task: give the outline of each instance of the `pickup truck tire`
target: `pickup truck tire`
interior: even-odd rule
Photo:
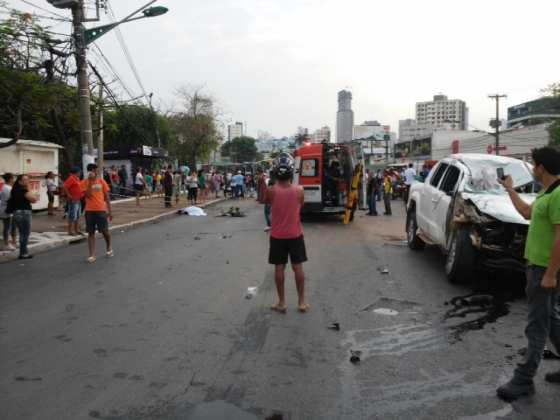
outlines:
[[[407,219],[407,227],[406,225],[407,233],[407,241],[408,245],[411,250],[421,250],[425,248],[425,243],[418,235],[418,227],[416,217],[416,213],[414,209],[413,209],[408,212]]]
[[[456,284],[463,284],[473,280],[474,269],[476,258],[476,251],[473,247],[469,232],[463,229],[461,229],[454,232],[451,237],[445,267],[447,277],[450,282]]]

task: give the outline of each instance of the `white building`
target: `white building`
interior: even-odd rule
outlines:
[[[420,124],[414,119],[405,119],[399,121],[399,125],[398,142],[410,141],[416,139],[426,138],[430,136],[434,130],[431,125],[425,124]]]
[[[495,153],[495,139],[494,135],[488,133],[477,131],[437,131],[433,133],[431,149],[432,149],[432,159],[438,160],[454,153]],[[547,124],[540,124],[538,125],[506,130],[500,132],[500,146],[504,148],[500,151],[500,155],[521,158],[526,158],[530,157],[532,149],[536,148],[543,147],[549,144],[550,138],[547,128]]]
[[[315,130],[312,136],[312,142],[315,143],[321,143],[325,141],[330,144],[331,136],[331,131],[329,127],[327,126],[323,126],[323,127],[317,130]]]
[[[447,126],[452,129],[464,130],[468,130],[468,109],[465,102],[459,99],[454,99],[450,100],[447,96],[440,94],[434,96],[432,101],[420,102],[416,102],[416,121],[419,126],[430,126],[435,129],[441,128]]]
[[[244,135],[244,130],[243,123],[241,122],[235,122],[235,124],[232,124],[228,125],[228,141],[230,141],[236,138],[241,137]]]
[[[39,210],[46,209],[48,205],[46,180],[45,175],[50,171],[54,172],[56,183],[59,179],[59,152],[63,147],[54,143],[42,141],[24,140],[19,140],[16,144],[1,149],[0,158],[0,175],[10,171],[15,175],[26,174],[29,178],[29,190],[34,193],[39,195],[39,200],[31,205],[34,210]],[[12,139],[0,138],[0,143],[8,143]],[[58,206],[58,196],[55,196],[55,206]]]
[[[354,114],[351,108],[352,95],[350,91],[343,90],[338,93],[337,131],[336,142],[338,143],[351,141],[353,136]]]

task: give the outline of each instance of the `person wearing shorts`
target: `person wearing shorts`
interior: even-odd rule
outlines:
[[[310,308],[305,299],[305,277],[302,264],[307,261],[306,249],[300,217],[300,213],[304,200],[303,188],[291,184],[294,168],[293,160],[288,154],[283,154],[276,160],[274,169],[277,181],[275,185],[266,192],[266,202],[270,204],[273,216],[270,237],[269,263],[275,266],[275,280],[278,296],[278,302],[270,308],[278,313],[286,313],[287,309],[285,297],[285,269],[289,259],[295,275],[295,279],[298,297],[298,310],[303,313],[307,312]]]
[[[70,175],[63,185],[64,192],[67,199],[67,201],[68,235],[75,236],[81,233],[79,229],[79,220],[81,212],[81,201],[83,197],[83,194],[79,177],[80,167],[75,167],[70,170]]]
[[[96,262],[95,241],[95,235],[96,231],[100,232],[104,237],[106,244],[106,257],[113,257],[114,253],[111,244],[111,237],[109,231],[109,221],[112,220],[111,206],[109,194],[110,189],[105,181],[98,176],[98,169],[96,164],[89,164],[87,167],[88,174],[86,179],[82,181],[81,185],[85,195],[85,211],[86,227],[88,235],[88,242],[89,256],[87,261],[91,263]]]

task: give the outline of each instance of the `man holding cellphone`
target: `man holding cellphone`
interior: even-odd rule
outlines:
[[[502,182],[516,209],[524,218],[531,221],[526,241],[525,256],[528,262],[526,293],[529,307],[528,322],[525,332],[528,342],[528,346],[525,361],[518,365],[511,380],[497,389],[497,395],[507,401],[534,394],[535,390],[533,380],[541,361],[547,338],[551,340],[557,352],[560,352],[560,325],[559,284],[558,280],[560,267],[560,151],[550,146],[533,150],[534,178],[544,186],[532,206],[524,202],[514,188],[512,179],[508,176]],[[549,382],[560,384],[560,370],[546,375],[545,379]]]

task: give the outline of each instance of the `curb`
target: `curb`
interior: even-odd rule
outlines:
[[[29,250],[33,255],[42,253],[76,243],[87,241],[87,236],[81,237],[74,237],[56,240],[50,242],[32,245],[29,246]],[[109,231],[123,231],[126,229],[131,229],[148,224],[153,224],[171,217],[178,214],[178,209],[177,209],[154,216],[118,225],[110,226]],[[0,254],[0,264],[19,259],[17,254],[15,251],[4,255]],[[197,206],[201,208],[205,208],[226,200],[223,198],[219,198]],[[96,236],[101,236],[98,232]]]

